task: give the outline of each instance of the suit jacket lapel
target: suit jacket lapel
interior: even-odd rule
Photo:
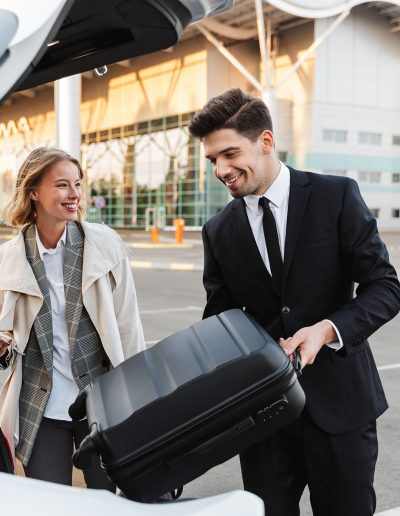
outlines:
[[[240,247],[247,256],[248,260],[260,276],[268,285],[272,289],[280,296],[279,290],[273,282],[272,278],[261,257],[247,216],[245,203],[243,199],[235,199],[232,204],[232,209],[234,212],[233,222],[237,229],[240,241]]]
[[[290,169],[290,188],[288,210],[284,257],[283,280],[283,288],[291,265],[304,215],[311,191],[308,178],[304,172],[300,172]]]
[[[30,225],[25,233],[25,246],[27,259],[31,266],[44,299],[40,310],[34,321],[34,327],[36,335],[43,358],[43,360],[50,377],[52,376],[53,354],[53,335],[52,322],[51,305],[49,287],[44,265],[40,257],[36,242],[36,236],[35,225]]]
[[[81,319],[82,307],[82,267],[83,261],[84,239],[83,235],[78,224],[70,221],[67,225],[66,245],[64,259],[64,286],[66,302],[66,314],[70,351],[72,357],[73,355],[74,347],[79,324]]]

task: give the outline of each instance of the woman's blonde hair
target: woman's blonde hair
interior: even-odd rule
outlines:
[[[11,226],[20,227],[34,223],[36,214],[34,201],[30,197],[31,192],[39,185],[45,174],[49,169],[60,161],[67,160],[76,165],[79,171],[80,178],[83,179],[83,172],[79,161],[64,151],[56,148],[40,147],[31,152],[24,161],[18,173],[15,192],[11,200],[5,208],[4,213],[6,223]],[[84,206],[78,205],[78,218],[81,219],[84,213]]]

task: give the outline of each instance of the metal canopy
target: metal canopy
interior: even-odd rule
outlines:
[[[204,20],[201,25],[215,34],[225,40],[229,39],[234,40],[258,38],[257,21],[254,0],[236,0],[234,9],[212,19]],[[272,33],[278,33],[287,28],[292,26],[292,23],[304,23],[310,21],[279,9],[263,1],[262,9],[264,16],[264,20],[270,24]],[[188,39],[198,35],[196,25],[187,28],[181,39]]]
[[[389,24],[388,29],[393,32],[400,31],[400,0],[389,2],[379,1],[367,2],[363,0],[333,1],[297,1],[269,0],[268,2],[263,0],[263,8],[264,20],[270,24],[272,34],[277,34],[294,26],[318,18],[336,16],[358,5],[364,5],[386,19]],[[254,0],[236,0],[234,9],[212,19],[204,20],[201,25],[225,41],[231,40],[250,39],[258,37],[256,16]],[[184,33],[182,39],[187,39],[196,35],[196,26],[190,26]],[[312,3],[319,7],[312,7]],[[290,10],[289,5],[293,6]],[[301,4],[305,6],[300,8]]]

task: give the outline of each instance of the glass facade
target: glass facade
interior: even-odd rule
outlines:
[[[186,226],[199,227],[211,216],[221,209],[229,201],[226,188],[216,180],[209,165],[201,154],[200,142],[190,137],[187,127],[192,115],[188,113],[90,133],[82,136],[82,163],[86,178],[87,220],[94,222],[102,222],[115,227],[144,228],[154,224],[160,227],[172,226],[175,218],[184,218]]]

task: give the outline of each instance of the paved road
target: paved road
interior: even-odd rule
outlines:
[[[200,320],[204,301],[204,293],[201,280],[202,260],[202,247],[199,235],[187,233],[184,246],[174,245],[171,234],[161,235],[159,245],[151,246],[149,234],[137,232],[123,232],[122,236],[132,250],[132,263],[146,339],[149,346],[161,339]],[[399,388],[400,350],[398,335],[400,335],[400,315],[373,336],[371,342],[391,408],[379,419],[380,451],[376,474],[376,488],[378,500],[378,511],[385,511],[385,516],[400,516],[400,510],[386,512],[386,510],[400,506],[400,492],[398,488],[400,476],[400,448],[399,444],[400,412],[400,392]],[[242,486],[237,458],[232,460],[210,471],[185,487],[185,497],[202,497],[243,487]],[[400,234],[383,235],[395,266],[400,270]],[[312,515],[306,492],[302,502],[302,516]],[[4,230],[0,232],[0,242],[10,237],[12,232]],[[80,477],[76,475],[76,483],[80,483]]]

